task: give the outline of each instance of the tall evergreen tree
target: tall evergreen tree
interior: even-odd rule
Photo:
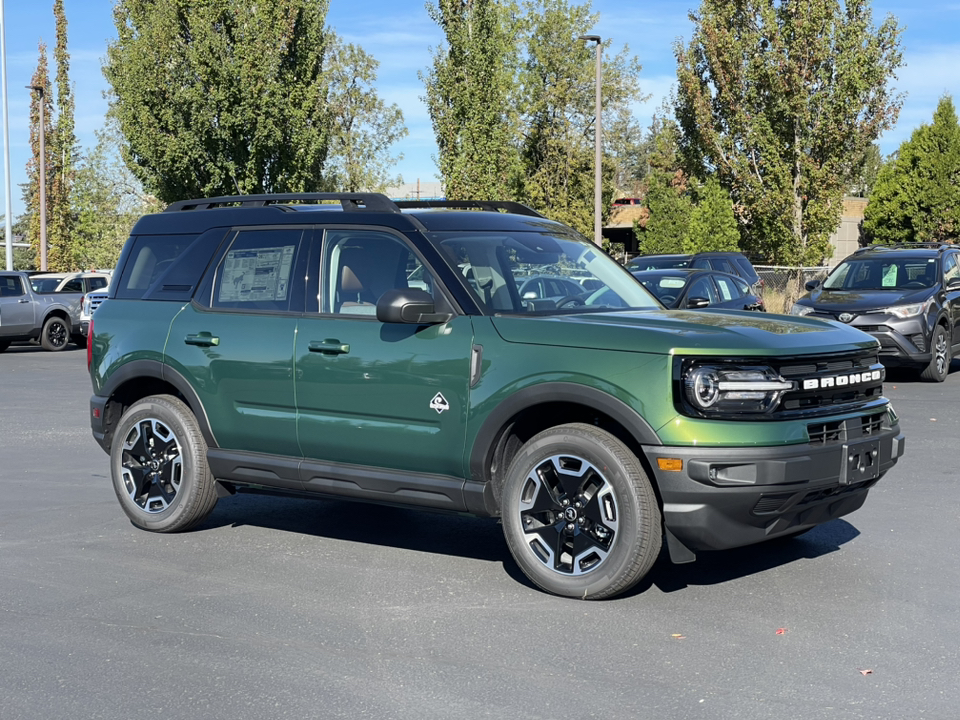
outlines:
[[[419,75],[426,88],[425,100],[431,117],[438,148],[437,162],[448,198],[505,200],[514,198],[518,169],[518,160],[515,119],[511,107],[516,88],[518,18],[516,5],[492,0],[437,0],[436,4],[428,5],[428,14],[444,31],[446,45],[434,50],[432,68]]]
[[[931,125],[922,125],[901,145],[896,154],[880,171],[865,211],[863,227],[865,238],[874,243],[957,241],[960,237],[960,128],[951,96],[945,96],[940,100]]]
[[[27,236],[35,258],[34,267],[41,268],[40,233],[41,226],[40,217],[41,210],[40,195],[40,167],[43,162],[45,171],[47,204],[46,211],[49,233],[49,199],[51,195],[54,163],[53,158],[53,148],[51,143],[53,107],[51,93],[51,84],[48,71],[46,45],[41,41],[38,46],[38,60],[37,67],[31,79],[30,86],[43,88],[42,93],[31,89],[30,122],[30,137],[31,155],[27,164],[27,181],[22,187],[25,209]],[[41,157],[40,148],[41,131],[45,138],[45,157]],[[43,129],[40,123],[41,103],[43,108]]]
[[[51,191],[48,197],[49,210],[48,241],[49,245],[48,268],[54,271],[66,271],[78,269],[78,251],[74,229],[74,218],[71,206],[71,192],[74,180],[77,149],[74,122],[74,100],[69,77],[69,59],[67,29],[67,21],[62,0],[55,0],[53,9],[56,25],[56,42],[54,53],[56,68],[56,103],[57,113],[52,136],[53,176],[51,180]]]
[[[901,65],[900,30],[892,16],[875,29],[867,0],[810,0],[806,2],[767,0],[702,0],[699,12],[690,14],[696,29],[689,45],[675,44],[678,67],[677,117],[681,124],[684,154],[695,174],[713,172],[732,195],[748,248],[777,262],[794,266],[817,264],[827,255],[829,237],[839,224],[843,195],[852,177],[852,164],[878,136],[895,122],[902,101],[887,86],[895,70]],[[799,273],[788,294],[799,293]]]
[[[722,187],[716,178],[712,177],[694,191],[695,204],[691,213],[687,235],[683,244],[683,253],[693,253],[711,251],[739,251],[740,234],[729,193]]]

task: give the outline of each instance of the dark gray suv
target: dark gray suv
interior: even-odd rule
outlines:
[[[911,243],[893,246],[872,246],[861,248],[834,268],[825,280],[807,282],[808,293],[793,306],[791,314],[833,319],[853,326],[876,337],[880,343],[880,360],[886,366],[904,366],[916,368],[924,380],[942,382],[947,376],[953,355],[960,347],[960,249],[950,244]]]

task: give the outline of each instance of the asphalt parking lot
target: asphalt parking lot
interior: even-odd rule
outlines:
[[[530,587],[511,560],[499,526],[492,521],[341,502],[246,496],[224,499],[201,529],[181,535],[153,535],[136,529],[124,518],[110,485],[107,457],[91,438],[87,420],[89,389],[84,350],[46,353],[34,346],[14,346],[0,358],[0,718],[401,718],[743,718],[950,718],[960,714],[960,612],[960,497],[956,455],[960,422],[960,361],[944,384],[921,383],[905,373],[892,374],[886,386],[908,438],[906,456],[874,489],[861,510],[794,540],[702,556],[692,565],[672,566],[662,560],[636,591],[618,600],[590,603],[553,598]]]

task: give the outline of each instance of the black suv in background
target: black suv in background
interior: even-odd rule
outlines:
[[[950,244],[911,243],[892,246],[869,246],[858,250],[834,268],[823,281],[809,281],[806,286],[809,292],[792,307],[791,314],[833,319],[853,326],[876,337],[881,344],[880,359],[885,366],[904,366],[917,368],[924,380],[942,382],[947,376],[953,355],[960,346],[960,248]]]
[[[761,297],[764,283],[746,256],[739,252],[723,251],[689,254],[640,255],[629,260],[626,266],[631,272],[672,268],[687,268],[719,271],[743,278],[756,296]]]

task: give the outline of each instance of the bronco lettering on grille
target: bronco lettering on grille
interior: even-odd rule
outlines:
[[[823,378],[817,378],[805,379],[802,384],[803,390],[812,390],[820,388],[830,388],[862,384],[881,380],[881,370],[874,370],[866,372]]]

